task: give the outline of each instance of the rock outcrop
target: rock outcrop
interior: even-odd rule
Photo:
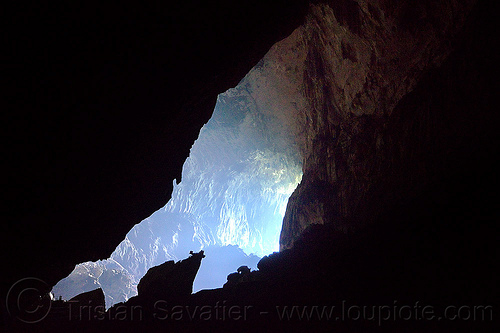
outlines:
[[[64,321],[67,319],[72,320],[87,320],[91,321],[103,316],[106,310],[105,296],[103,290],[100,288],[82,293],[72,298],[67,302],[63,302],[57,312],[55,311],[56,315],[61,315],[61,308],[66,317],[60,317],[59,320]],[[53,303],[55,304],[57,309],[57,301]]]
[[[168,261],[158,266],[150,268],[143,278],[142,278],[137,287],[138,293],[138,298],[145,300],[155,300],[172,301],[188,297],[192,292],[193,283],[201,264],[202,259],[205,257],[204,250],[194,254],[191,250],[190,257],[175,263],[172,261]]]
[[[105,306],[105,299],[103,291],[101,288],[97,288],[97,289],[80,294],[70,299],[69,302],[78,303],[80,306],[91,305],[95,307],[101,306],[103,310]]]
[[[56,298],[61,297],[66,300],[70,299],[75,295],[92,290],[98,287],[102,289],[106,297],[106,305],[109,307],[116,303],[125,301],[129,298],[137,294],[137,290],[135,281],[125,268],[115,261],[110,259],[93,262],[87,262],[77,265],[70,275],[56,284],[52,289],[52,293]]]
[[[498,189],[498,123],[494,107],[497,103],[494,42],[488,35],[495,32],[496,17],[486,1],[395,1],[391,0],[357,1],[315,1],[305,23],[281,44],[274,46],[258,68],[279,80],[261,82],[270,96],[293,96],[289,104],[286,98],[270,99],[289,122],[304,159],[304,173],[302,181],[289,202],[281,236],[282,251],[265,258],[258,265],[260,272],[249,272],[253,280],[242,283],[232,274],[234,285],[189,296],[179,307],[180,319],[150,316],[150,321],[133,319],[127,314],[122,322],[112,316],[100,326],[100,330],[194,331],[213,328],[217,331],[311,329],[332,331],[453,332],[493,331],[493,311],[485,312],[479,321],[437,317],[427,320],[396,318],[383,322],[365,318],[304,318],[276,312],[279,306],[326,304],[330,310],[337,310],[342,299],[359,311],[364,306],[386,306],[395,310],[396,305],[416,306],[416,300],[442,314],[449,306],[478,305],[484,310],[496,309],[498,285],[494,268],[498,261],[497,240],[498,202],[494,194]],[[14,222],[32,220],[27,226],[50,220],[63,221],[74,208],[89,208],[74,224],[94,216],[110,202],[99,202],[110,193],[150,193],[134,201],[132,194],[123,204],[132,208],[108,219],[115,222],[126,216],[125,225],[113,232],[114,222],[96,232],[106,218],[89,221],[92,232],[82,234],[80,242],[64,240],[52,250],[51,228],[42,223],[40,237],[24,238],[29,244],[22,254],[33,252],[30,262],[41,262],[24,269],[8,260],[8,280],[38,269],[43,276],[61,278],[64,268],[51,272],[52,267],[43,267],[67,246],[75,244],[61,261],[67,264],[105,252],[114,246],[96,245],[123,235],[133,219],[146,214],[137,206],[164,190],[164,182],[153,182],[162,172],[155,172],[165,160],[152,157],[145,160],[132,148],[130,171],[117,163],[122,172],[102,186],[121,182],[122,176],[137,175],[137,166],[152,163],[141,182],[103,194],[90,188],[71,200],[51,201],[58,194],[71,192],[64,185],[69,176],[57,178],[56,189],[43,199],[27,201],[21,207],[30,208],[33,201],[41,219],[31,211],[15,215]],[[228,65],[214,54],[206,58],[215,69],[201,74],[191,90],[177,90],[182,110],[204,110],[180,115],[169,129],[179,127],[176,138],[189,140],[209,111],[208,101],[219,83],[205,88],[204,83],[220,80],[210,74]],[[147,148],[152,139],[159,138],[158,145],[169,141],[155,125],[164,117],[145,113],[147,120],[132,132],[137,134],[151,126],[156,134],[133,135],[129,140],[125,128],[91,141],[110,145],[100,153],[113,152],[112,148],[139,138]],[[67,166],[63,163],[54,168],[44,168],[26,181],[13,195],[23,197],[32,180],[48,175]],[[106,93],[90,92],[97,99],[84,104],[75,119],[91,106],[106,106]],[[51,161],[64,147],[46,145],[54,148],[34,161]],[[109,174],[121,155],[117,153],[98,176]],[[122,96],[131,91],[130,86],[112,85],[116,90],[111,96]],[[82,153],[75,152],[71,161],[78,162],[94,146],[90,143]],[[34,197],[42,196],[45,182],[35,182]],[[40,322],[40,331],[53,331],[61,326]],[[77,137],[94,118],[83,117],[84,122],[76,129]],[[154,105],[161,94],[154,90],[146,95]],[[160,282],[147,285],[144,294],[155,293]],[[188,69],[196,73],[206,65],[204,59]],[[85,177],[77,177],[76,189],[85,189]],[[141,73],[156,72],[156,67],[140,66]],[[21,175],[32,169],[29,164],[14,163],[21,166]],[[188,64],[200,55],[194,51],[183,64]],[[131,99],[120,105],[139,106],[138,100]],[[168,169],[181,171],[177,159]],[[238,317],[229,318],[230,309],[238,309]],[[74,321],[68,325],[78,328],[87,324]],[[247,305],[254,310],[241,320]],[[187,155],[187,144],[175,156]],[[172,264],[165,264],[164,271],[173,271]],[[79,201],[75,198],[88,198],[91,192],[96,198]],[[32,97],[27,101],[38,105],[40,100]],[[156,184],[150,192],[145,190],[147,184]],[[209,40],[190,49],[210,45]],[[157,58],[145,50],[147,60]],[[72,94],[70,99],[63,106],[73,106]],[[216,312],[228,315],[221,321]],[[243,55],[251,47],[239,49]],[[197,75],[186,75],[187,82]],[[108,139],[118,133],[117,141]],[[128,304],[141,301],[139,296]]]
[[[251,271],[249,267],[245,266],[240,266],[237,270],[237,271],[232,273],[227,276],[227,282],[222,286],[225,288],[229,288],[233,287],[239,283],[244,282],[249,280],[249,278]]]
[[[456,37],[461,31],[475,1],[432,2],[424,1],[415,6],[383,0],[370,2],[346,0],[342,1],[326,1],[311,6],[305,23],[286,39],[272,47],[257,69],[263,75],[252,79],[258,87],[252,94],[274,106],[274,110],[288,119],[289,127],[303,156],[303,179],[290,198],[281,233],[281,249],[289,248],[305,228],[312,224],[332,224],[341,231],[354,230],[367,223],[366,208],[370,205],[370,218],[379,213],[379,208],[388,205],[387,201],[409,188],[422,185],[432,177],[434,160],[426,154],[428,137],[438,135],[447,122],[435,123],[428,110],[416,110],[407,121],[436,129],[434,133],[415,132],[401,141],[402,126],[414,126],[399,123],[405,98],[434,69],[442,65],[456,45]],[[405,179],[393,168],[410,169],[414,163],[426,164],[413,177]],[[412,146],[411,140],[422,142]],[[419,155],[420,163],[415,160],[414,155]],[[383,191],[385,198],[378,197]]]

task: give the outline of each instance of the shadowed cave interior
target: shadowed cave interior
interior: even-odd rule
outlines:
[[[2,273],[2,331],[13,332],[259,331],[414,332],[495,332],[498,303],[498,204],[499,141],[494,40],[494,13],[486,1],[402,1],[383,0],[289,1],[234,3],[226,0],[202,5],[190,1],[144,8],[87,5],[69,12],[65,8],[35,9],[11,16],[18,24],[26,14],[34,23],[13,25],[5,87],[7,108],[13,114],[6,123],[6,221],[2,235],[7,270]],[[354,316],[360,308],[388,305],[394,318],[382,321]],[[465,312],[451,319],[442,312],[450,306],[465,306]],[[320,309],[340,310],[343,304],[352,305],[353,312],[326,316]],[[417,308],[408,321],[401,314],[401,305]],[[423,320],[422,308],[429,305],[437,315]],[[225,266],[216,257],[229,255],[239,258]],[[60,25],[35,24],[39,17],[48,17]],[[64,295],[70,302],[46,299],[52,287],[55,298]],[[280,312],[285,306],[297,306],[296,314]],[[39,283],[21,290],[22,281]],[[18,303],[24,289],[32,295]],[[103,22],[88,22],[89,17],[103,18]],[[196,274],[215,278],[195,280]]]

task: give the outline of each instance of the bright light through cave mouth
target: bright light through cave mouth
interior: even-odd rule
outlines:
[[[77,265],[72,273],[56,285],[52,291],[56,298],[68,299],[80,293],[101,287],[106,297],[106,307],[125,301],[137,294],[137,284],[149,268],[170,260],[178,261],[187,257],[190,250],[197,251],[203,249],[206,255],[194,283],[193,292],[203,289],[222,287],[228,275],[244,264],[255,270],[260,257],[279,250],[279,236],[288,199],[302,177],[300,158],[286,127],[277,116],[257,103],[252,93],[252,85],[246,78],[235,88],[219,96],[212,118],[202,129],[183,167],[182,180],[178,185],[175,181],[171,200],[161,209],[140,223],[134,226],[108,259],[95,262],[88,262]]]

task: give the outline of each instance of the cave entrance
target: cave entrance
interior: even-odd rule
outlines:
[[[279,236],[288,199],[302,178],[301,159],[287,124],[287,116],[269,101],[273,95],[259,96],[255,71],[259,71],[258,65],[238,86],[219,96],[212,118],[203,127],[183,167],[182,180],[179,184],[175,181],[171,200],[165,206],[140,223],[134,226],[108,259],[95,262],[88,262],[77,265],[72,273],[53,288],[53,294],[68,299],[80,293],[101,287],[106,295],[106,307],[126,300],[137,293],[136,285],[149,268],[170,260],[179,260],[187,257],[190,250],[197,251],[204,249],[206,256],[195,281],[193,291],[221,287],[226,281],[226,276],[244,264],[255,270],[258,261],[263,256],[279,250]]]

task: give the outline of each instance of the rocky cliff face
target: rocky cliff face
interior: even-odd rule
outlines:
[[[459,33],[475,1],[439,2],[424,1],[414,5],[390,1],[346,1],[326,2],[311,6],[305,23],[288,38],[274,46],[262,61],[265,85],[255,94],[282,105],[278,112],[293,121],[289,124],[302,153],[304,177],[290,199],[284,220],[280,240],[282,249],[291,247],[294,241],[309,224],[332,224],[341,230],[352,230],[365,223],[367,207],[373,203],[374,196],[385,186],[384,195],[377,204],[379,208],[388,204],[385,200],[398,196],[402,189],[420,185],[431,177],[430,164],[421,168],[410,178],[404,180],[394,167],[409,169],[416,162],[414,155],[420,155],[422,164],[429,163],[424,138],[435,134],[425,133],[424,126],[446,126],[429,121],[429,113],[424,110],[416,110],[405,125],[392,120],[401,116],[393,112],[401,102],[433,68],[440,66],[453,49],[455,36]],[[400,137],[402,129],[409,130],[413,126],[422,126],[409,135],[420,136],[406,139],[420,142],[415,146],[407,145]],[[377,208],[372,205],[370,214],[377,215]],[[279,85],[278,92],[267,87]],[[269,95],[276,94],[281,98],[273,98]]]
[[[498,135],[496,114],[496,77],[492,71],[497,61],[488,33],[494,32],[492,21],[496,21],[487,2],[480,2],[467,19],[471,3],[454,1],[424,2],[396,1],[326,1],[312,6],[306,22],[287,39],[273,47],[256,69],[262,74],[252,79],[257,89],[248,95],[288,121],[288,131],[295,138],[303,158],[303,180],[289,202],[281,237],[281,248],[293,247],[261,261],[254,284],[240,284],[229,290],[235,304],[259,304],[269,311],[277,304],[323,304],[342,299],[359,300],[359,304],[391,304],[395,299],[410,301],[424,299],[439,306],[454,304],[496,304],[497,283],[493,269],[498,260],[494,227],[498,220],[496,193],[498,186]],[[43,169],[22,184],[30,183],[40,175],[49,175],[70,165],[77,179],[74,197],[68,201],[63,195],[71,192],[65,187],[52,191],[37,204],[52,203],[48,208],[31,210],[12,221],[34,221],[16,228],[39,225],[34,231],[43,230],[21,251],[28,263],[9,258],[7,281],[40,268],[41,277],[60,277],[65,268],[44,267],[58,254],[67,254],[61,261],[63,265],[110,250],[108,235],[116,242],[130,226],[130,221],[146,213],[139,207],[151,197],[164,198],[165,180],[150,167],[139,187],[117,186],[113,191],[81,191],[86,178],[76,166],[82,157],[76,150],[70,164],[44,169],[40,160],[50,161],[43,153],[33,161]],[[157,149],[171,137],[155,126],[159,117],[150,122],[146,110],[136,134],[119,131],[92,140],[99,157],[116,148],[126,146],[137,153],[159,138]],[[186,118],[179,116],[172,127],[182,128],[173,138],[184,138],[180,133],[190,128],[188,142],[201,123],[196,115],[206,115],[210,98],[221,85],[214,84],[207,70],[203,79],[196,80],[195,89],[179,89],[183,94],[182,110],[203,110]],[[126,185],[144,164],[143,153],[127,155],[131,166],[123,167],[119,154],[110,156],[107,166],[98,175],[111,177],[97,190],[116,183]],[[487,323],[400,321],[388,327],[388,331],[477,331]],[[99,201],[119,191],[129,199],[111,207],[133,207],[109,218],[91,219],[110,206]],[[315,323],[348,332],[353,329],[381,331],[376,322]],[[88,208],[79,219],[62,229],[41,221],[67,221],[67,215],[75,208]],[[228,297],[225,289],[194,295],[203,304],[213,304]],[[122,110],[102,95],[102,100],[82,101],[76,119],[92,106],[110,103],[112,110]],[[178,176],[187,149],[184,144],[182,152],[168,151],[177,157],[168,174]],[[254,323],[282,328],[283,321],[260,316]],[[37,147],[51,147],[46,156],[57,155],[65,145],[45,145],[43,139]],[[111,97],[127,95],[136,84],[117,87]],[[144,189],[152,182],[156,187],[147,193],[163,193],[139,198],[137,188]],[[147,149],[148,163],[159,166],[163,160]],[[84,126],[75,135],[79,148],[87,138]],[[75,231],[75,239],[53,242],[68,230]],[[191,68],[193,73],[210,66],[203,59]],[[118,104],[134,108],[141,104],[139,99]],[[41,197],[45,183],[38,180],[34,186]],[[148,73],[141,71],[140,77],[151,77],[161,65]],[[249,330],[249,321],[242,321],[238,328]],[[152,128],[157,135],[136,135]],[[25,198],[23,186],[13,195]],[[113,225],[128,216],[120,229]],[[159,89],[145,95],[158,98]],[[99,151],[97,143],[108,144],[106,149]],[[378,223],[366,226],[379,213]],[[194,51],[185,65],[199,56]],[[68,178],[60,177],[57,183],[61,187]],[[227,65],[222,60],[214,62],[222,68]],[[153,241],[151,251],[161,253]],[[115,167],[123,172],[113,178]],[[39,99],[33,98],[27,101],[39,105]],[[117,321],[109,321],[108,327],[116,327]],[[28,200],[20,207],[31,208]],[[465,20],[467,30],[459,32]],[[32,164],[25,164],[21,176]],[[93,232],[79,234],[86,227]],[[92,115],[84,125],[92,125]],[[192,94],[198,98],[186,103]],[[135,125],[125,120],[121,125]],[[95,198],[85,200],[91,192]],[[104,220],[107,228],[99,229]],[[189,213],[197,211],[190,205]],[[144,328],[142,320],[136,327]]]
[[[174,188],[172,199],[167,206],[133,228],[111,256],[113,260],[121,264],[135,285],[149,268],[164,261],[179,258],[188,250],[211,246],[237,245],[247,253],[268,254],[274,249],[269,240],[277,234],[285,203],[299,176],[298,168],[302,159],[304,178],[289,200],[281,231],[281,249],[289,248],[310,224],[329,224],[342,231],[354,230],[376,218],[378,214],[408,193],[413,195],[447,171],[442,150],[456,151],[461,142],[448,139],[463,135],[461,126],[468,121],[463,111],[450,118],[449,110],[431,110],[428,105],[412,107],[412,90],[421,95],[421,85],[430,86],[432,70],[441,66],[456,46],[455,38],[462,28],[474,2],[421,3],[416,7],[384,1],[365,2],[341,1],[311,5],[305,23],[285,39],[276,44],[236,87],[219,96],[212,119],[203,128],[183,168],[182,182]],[[128,286],[128,291],[120,300],[125,300],[136,292]],[[445,129],[458,120],[455,131]],[[445,76],[450,80],[453,74],[448,71]],[[437,97],[425,96],[430,102]],[[435,83],[437,92],[442,83]]]

